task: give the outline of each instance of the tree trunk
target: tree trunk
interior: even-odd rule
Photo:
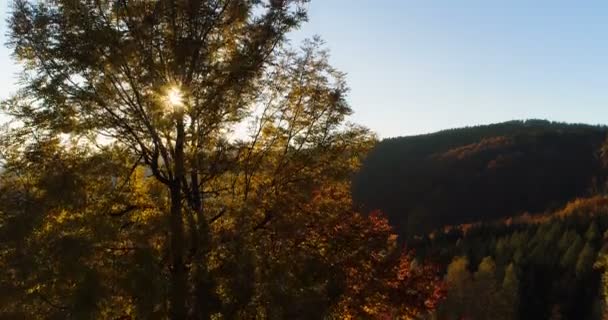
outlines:
[[[184,262],[184,228],[182,214],[182,189],[181,184],[184,177],[184,125],[181,116],[177,121],[177,135],[175,147],[174,166],[174,176],[170,186],[171,198],[170,227],[171,237],[170,241],[171,251],[171,274],[170,309],[170,315],[171,319],[176,320],[186,319],[187,313],[186,309],[187,291],[187,271]]]
[[[193,300],[192,305],[193,319],[206,320],[211,318],[211,310],[219,310],[218,306],[214,305],[216,301],[213,291],[213,285],[208,276],[205,261],[209,248],[209,230],[206,218],[203,213],[202,195],[199,186],[199,178],[196,170],[191,173],[192,208],[196,215],[197,224],[193,229],[196,233],[192,235],[193,246],[192,249],[194,254],[192,257],[193,261],[191,274],[194,284]],[[193,165],[198,169],[198,161],[195,160]]]

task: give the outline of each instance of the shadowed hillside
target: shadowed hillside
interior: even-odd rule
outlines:
[[[441,131],[433,134],[385,139],[374,148],[365,161],[362,169],[354,181],[353,192],[356,202],[367,209],[382,209],[402,235],[420,234],[439,226],[482,220],[489,220],[524,212],[536,213],[557,208],[571,199],[588,193],[602,172],[597,150],[605,139],[606,127],[558,123],[541,120],[527,120]]]

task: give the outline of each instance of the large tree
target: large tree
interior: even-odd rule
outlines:
[[[346,88],[343,74],[331,67],[320,40],[312,39],[293,51],[286,42],[286,34],[306,20],[305,0],[30,1],[15,0],[9,22],[9,45],[24,68],[22,90],[1,108],[13,121],[1,141],[6,163],[5,183],[27,177],[32,182],[15,191],[14,203],[23,203],[22,195],[37,190],[32,200],[41,210],[7,204],[0,209],[13,222],[22,217],[36,216],[40,223],[33,223],[16,241],[26,239],[33,253],[43,243],[69,244],[92,243],[88,248],[104,248],[99,255],[80,249],[66,263],[51,264],[49,273],[26,277],[10,262],[11,285],[34,294],[42,301],[33,314],[53,310],[57,317],[77,316],[74,306],[89,306],[87,315],[154,317],[166,311],[171,319],[206,318],[219,314],[226,318],[293,318],[318,317],[336,311],[352,280],[333,281],[334,275],[363,267],[366,263],[340,259],[382,249],[367,246],[365,241],[342,243],[326,235],[348,221],[373,229],[374,224],[353,214],[349,180],[374,139],[366,129],[344,123],[351,111],[345,100]],[[400,271],[397,279],[408,301],[395,297],[396,304],[416,302],[398,307],[413,315],[433,305],[439,296],[425,279],[436,279],[431,269],[420,269],[415,288],[424,288],[417,297],[406,285],[411,279]],[[62,166],[62,179],[47,182],[49,156]],[[29,264],[32,268],[52,259],[57,250],[41,251],[42,258]],[[2,252],[4,263],[16,256],[10,243]],[[113,314],[95,310],[101,303],[114,305]],[[83,170],[90,163],[103,165],[104,170]],[[29,154],[46,146],[55,146],[55,151]],[[75,195],[47,192],[55,189],[74,190]],[[62,199],[58,206],[45,207],[49,199]],[[168,299],[163,299],[165,274],[168,285]],[[86,268],[63,268],[85,261]],[[91,194],[96,194],[95,201],[80,202]],[[387,272],[400,269],[392,265]]]
[[[245,180],[245,187],[238,190],[246,202],[250,195],[252,177],[262,157],[258,144],[266,132],[256,132],[255,138],[232,150],[225,149],[227,134],[235,125],[251,115],[253,107],[265,104],[269,112],[261,114],[258,124],[267,131],[273,126],[279,131],[266,141],[265,153],[269,154],[284,146],[284,158],[301,149],[313,150],[311,140],[325,134],[330,141],[335,127],[349,111],[343,99],[344,87],[342,81],[330,82],[334,74],[309,46],[304,56],[296,56],[279,49],[283,43],[287,32],[297,27],[306,17],[303,5],[306,1],[43,1],[36,3],[15,0],[10,21],[9,43],[16,57],[25,67],[25,85],[19,97],[7,106],[8,113],[26,125],[51,132],[87,135],[93,139],[105,138],[125,149],[149,168],[156,179],[167,187],[170,197],[169,215],[171,292],[171,315],[177,319],[186,317],[189,291],[201,294],[201,290],[188,289],[188,277],[204,277],[190,262],[205,258],[209,237],[209,220],[219,212],[207,213],[203,195],[218,193],[212,182],[226,168],[227,158],[240,162],[241,168],[234,180]],[[316,140],[317,148],[328,142]]]

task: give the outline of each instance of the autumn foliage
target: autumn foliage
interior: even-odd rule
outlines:
[[[331,66],[323,41],[316,36],[295,47],[288,42],[288,33],[306,21],[307,0],[261,1],[38,1],[13,0],[8,25],[8,45],[24,68],[20,92],[0,105],[10,124],[0,130],[0,267],[6,271],[0,278],[0,291],[14,293],[0,300],[0,316],[19,318],[86,319],[296,319],[409,317],[429,311],[441,296],[441,284],[433,267],[415,263],[412,254],[400,248],[384,216],[357,214],[351,199],[351,180],[376,138],[368,129],[349,122],[352,110],[348,103],[345,74]]]
[[[367,217],[356,214],[336,225],[330,236],[359,247],[344,252],[347,256],[339,260],[340,269],[344,271],[345,279],[344,294],[337,306],[340,314],[349,319],[369,318],[378,319],[406,319],[423,314],[434,309],[445,293],[445,288],[439,274],[439,269],[434,264],[420,264],[415,261],[413,252],[400,247],[396,242],[397,238],[384,215],[376,210]]]

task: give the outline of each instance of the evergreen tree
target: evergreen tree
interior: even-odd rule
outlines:
[[[519,281],[515,267],[513,263],[511,263],[507,266],[501,288],[501,297],[504,304],[501,309],[500,314],[501,319],[510,320],[518,319],[519,317],[518,313],[519,301]]]
[[[471,319],[586,319],[599,319],[605,308],[605,298],[598,274],[605,272],[603,258],[608,248],[605,244],[600,251],[596,251],[599,237],[594,236],[606,233],[608,212],[608,198],[595,196],[575,200],[559,211],[528,221],[515,218],[504,224],[485,225],[481,224],[455,227],[448,232],[454,238],[438,235],[431,241],[419,244],[432,256],[436,251],[432,248],[441,248],[442,258],[456,257],[450,266],[455,271],[456,261],[466,261],[485,253],[491,255],[482,259],[478,268],[468,285],[459,287],[461,299],[454,303],[454,288],[450,288],[446,302],[439,307],[438,319],[452,319],[459,316]],[[492,298],[492,274],[494,274],[498,294]],[[496,239],[494,247],[488,249],[487,243]],[[492,267],[491,256],[496,257],[496,268]],[[599,256],[594,271],[591,267],[596,256]],[[510,251],[514,253],[511,261],[505,259]]]
[[[483,258],[479,265],[477,270],[474,274],[473,280],[473,292],[475,292],[474,300],[470,300],[472,312],[471,314],[474,319],[490,319],[495,318],[500,315],[500,310],[499,306],[500,298],[498,295],[498,290],[496,278],[496,265],[493,259],[489,256]]]
[[[470,302],[471,297],[472,276],[468,268],[469,263],[467,257],[455,257],[449,265],[448,264],[446,277],[447,293],[446,299],[441,308],[438,312],[441,317],[448,317],[451,319],[456,319],[467,316],[471,314]]]
[[[585,233],[585,239],[592,242],[598,240],[600,236],[600,234],[598,226],[596,222],[594,221],[592,221],[587,230]]]
[[[592,269],[592,267],[596,259],[596,255],[597,253],[595,249],[591,243],[587,242],[582,250],[578,256],[575,268],[575,272],[578,278],[584,275],[589,273]]]
[[[558,247],[561,252],[565,253],[570,246],[576,239],[576,232],[572,230],[567,230],[566,232],[562,233],[562,234],[559,241],[558,242]]]
[[[496,244],[495,250],[494,250],[496,258],[496,261],[498,265],[506,265],[511,259],[511,248],[509,248],[508,238],[502,237],[500,238],[499,238]]]
[[[598,256],[597,260],[594,265],[595,268],[602,271],[600,291],[601,301],[600,306],[602,318],[600,319],[608,319],[608,256],[604,254]]]
[[[565,268],[574,268],[578,260],[579,254],[583,246],[583,242],[581,237],[577,234],[574,240],[563,255],[561,260],[560,265]]]

